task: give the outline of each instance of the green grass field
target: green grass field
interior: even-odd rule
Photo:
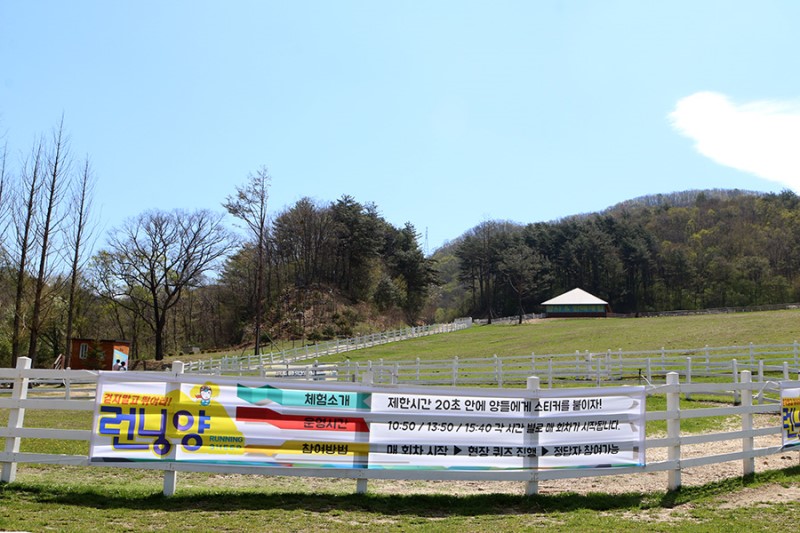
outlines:
[[[577,351],[604,352],[608,350],[639,351],[700,348],[707,345],[713,347],[755,344],[790,344],[800,339],[800,310],[766,312],[629,319],[559,319],[543,320],[525,324],[477,326],[458,332],[431,336],[354,351],[345,355],[352,361],[378,360],[382,358],[386,361],[398,360],[409,361],[419,357],[424,360],[477,357],[528,355],[533,352],[540,355],[553,354],[569,354]],[[319,361],[340,361],[344,357],[340,354]]]
[[[454,333],[436,335],[320,358],[320,362],[337,362],[346,357],[354,361],[377,360],[382,358],[386,360],[451,359],[455,356],[463,357],[520,356],[534,352],[541,355],[573,353],[577,351],[599,352],[608,350],[639,351],[699,348],[705,346],[726,346],[754,344],[788,344],[800,339],[800,310],[764,312],[628,319],[549,319],[521,324],[480,326]],[[252,353],[252,349],[238,349],[198,354],[184,354],[165,358],[165,362],[201,360],[226,356],[238,357]],[[272,346],[263,346],[263,352],[294,347],[289,341]]]
[[[522,483],[469,482],[469,491],[456,482],[394,481],[370,480],[368,495],[355,495],[355,480],[179,473],[178,495],[169,499],[162,495],[162,475],[157,471],[20,464],[16,483],[0,485],[0,530],[9,531],[413,531],[631,531],[773,531],[795,527],[800,504],[794,494],[800,493],[800,467],[759,473],[749,479],[732,478],[700,486],[687,486],[679,491],[604,493],[600,481],[596,493],[557,492],[524,497]],[[711,346],[790,343],[800,336],[800,310],[764,313],[625,320],[555,320],[517,326],[488,326],[381,346],[349,354],[352,360],[472,357],[607,350],[649,350]],[[27,412],[27,427],[88,428],[91,422],[90,412]],[[22,451],[86,455],[88,444],[74,441],[23,439]],[[686,420],[682,430],[692,433],[717,431],[729,421],[719,418]],[[648,398],[648,410],[664,410],[663,397]],[[650,422],[647,427],[648,434],[664,434],[664,422]],[[682,402],[683,408],[705,407],[703,402]],[[0,410],[0,426],[7,424],[8,410]],[[752,498],[752,493],[759,494],[754,504],[735,504]]]

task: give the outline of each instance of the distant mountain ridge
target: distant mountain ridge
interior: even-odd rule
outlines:
[[[702,195],[709,199],[726,200],[737,198],[744,196],[763,196],[768,193],[736,189],[696,189],[676,192],[646,195],[620,202],[602,211],[602,213],[613,212],[622,209],[640,207],[687,207],[695,204],[697,198]]]

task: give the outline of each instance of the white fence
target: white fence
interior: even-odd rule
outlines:
[[[491,471],[356,470],[216,465],[174,462],[130,463],[124,467],[164,470],[164,494],[175,494],[178,471],[199,471],[249,474],[349,478],[356,479],[358,492],[366,492],[368,479],[388,479],[517,481],[525,483],[527,495],[537,493],[539,481],[614,475],[640,475],[655,472],[667,472],[667,490],[680,488],[682,471],[696,467],[741,460],[743,476],[755,473],[755,458],[785,452],[780,445],[782,430],[780,407],[774,400],[779,397],[781,383],[774,382],[752,383],[750,371],[738,372],[729,382],[681,384],[678,373],[669,372],[665,383],[647,386],[647,396],[666,396],[666,410],[647,410],[646,421],[666,421],[666,435],[646,438],[647,465],[642,467]],[[8,413],[8,426],[0,429],[0,438],[5,438],[5,449],[0,455],[3,482],[14,482],[18,464],[34,463],[89,467],[89,457],[80,455],[64,455],[25,452],[21,444],[30,439],[48,439],[88,441],[92,432],[90,427],[74,429],[32,428],[24,424],[26,410],[93,411],[95,407],[94,392],[90,387],[81,391],[83,397],[77,397],[73,382],[96,383],[97,372],[30,369],[30,360],[21,357],[18,368],[0,368],[0,379],[11,379],[14,385],[9,394],[0,396],[0,410]],[[731,416],[736,425],[714,433],[689,435],[680,430],[683,419]],[[725,394],[739,397],[738,404],[683,410],[680,406],[680,397],[701,394]],[[733,446],[735,451],[727,451],[689,458],[682,457],[685,447],[705,443],[719,443],[718,451]],[[449,389],[455,392],[490,397],[491,389]],[[360,384],[364,392],[383,391],[388,389],[372,384]],[[754,415],[767,415],[768,422],[757,429],[754,425]],[[530,378],[528,387],[534,398],[539,385],[539,378]],[[60,386],[28,388],[32,380]],[[183,364],[177,362],[171,375],[180,376]],[[656,449],[662,450],[658,460],[650,460]],[[761,446],[756,440],[768,437],[770,443]],[[800,382],[796,381],[784,385],[800,389]],[[144,379],[148,379],[146,373],[130,372]],[[220,380],[237,380],[221,376]]]
[[[471,319],[458,319],[452,323],[427,325],[371,334],[347,339],[338,339],[286,350],[257,355],[253,354],[237,356],[228,356],[185,363],[185,373],[221,374],[226,373],[245,373],[278,363],[287,364],[299,361],[309,360],[359,349],[405,340],[442,333],[454,332],[471,327],[472,323]]]
[[[758,383],[776,379],[789,380],[791,375],[800,372],[800,343],[788,344],[735,346],[645,351],[576,352],[572,354],[557,354],[470,358],[455,358],[448,360],[433,360],[379,361],[322,363],[316,361],[305,364],[294,362],[267,364],[243,371],[236,364],[229,369],[218,369],[217,373],[260,375],[264,379],[334,380],[353,382],[362,381],[367,372],[372,375],[374,383],[387,384],[467,386],[481,385],[510,386],[522,386],[530,375],[541,377],[543,387],[636,384],[652,383],[670,372],[677,372],[685,383],[712,378],[725,377],[732,380],[743,370],[749,370]]]

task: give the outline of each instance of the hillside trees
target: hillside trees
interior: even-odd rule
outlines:
[[[495,298],[499,288],[496,280],[500,274],[498,267],[501,253],[507,246],[517,226],[511,223],[495,221],[484,221],[463,236],[456,249],[455,253],[461,262],[460,278],[470,290],[473,300],[473,311],[482,316],[486,316],[490,324],[497,310],[495,306]]]
[[[331,206],[335,237],[335,262],[334,267],[335,277],[332,281],[349,297],[354,300],[363,300],[368,298],[371,285],[370,271],[374,261],[380,254],[388,226],[378,215],[377,207],[372,204],[364,206],[348,195],[344,195]]]
[[[330,279],[331,267],[330,258],[334,257],[334,243],[335,233],[332,226],[333,222],[330,207],[320,206],[307,197],[301,199],[292,206],[277,216],[274,225],[274,233],[276,253],[285,281],[303,293],[309,288]]]
[[[276,213],[272,218],[266,241],[270,273],[265,279],[267,289],[264,304],[269,319],[270,337],[318,338],[351,332],[351,326],[337,310],[341,304],[354,307],[374,305],[380,312],[390,314],[396,309],[410,325],[419,320],[431,286],[435,280],[431,263],[422,255],[414,226],[394,227],[382,218],[374,204],[362,204],[346,194],[335,202],[318,202],[306,197]],[[242,335],[240,341],[249,338],[240,325],[252,321],[251,310],[237,303],[246,297],[253,273],[252,258],[256,252],[254,243],[248,240],[227,259],[219,281],[221,298],[227,308],[234,311],[227,318]]]
[[[268,191],[271,180],[267,167],[262,167],[254,174],[249,174],[246,185],[236,188],[236,195],[228,197],[223,205],[231,215],[244,222],[250,233],[255,250],[255,269],[253,281],[254,288],[252,302],[252,313],[254,325],[255,351],[256,355],[260,354],[261,329],[264,313],[264,291],[270,287],[264,280],[267,260],[269,229],[268,209]]]
[[[553,281],[548,291],[522,297],[522,307],[533,308],[546,299],[576,287],[580,287],[608,301],[616,312],[624,313],[797,302],[800,298],[800,199],[794,192],[786,191],[779,194],[757,194],[738,191],[689,191],[625,202],[602,213],[571,217],[554,222],[529,224],[522,229],[524,251],[515,240],[508,241],[501,230],[503,223],[485,222],[465,234],[449,252],[460,261],[459,271],[464,289],[472,293],[471,314],[490,317],[497,312],[512,314],[520,309],[519,292],[504,290],[510,278],[493,276],[497,258],[505,253],[522,257],[531,254],[524,264],[534,264],[537,253],[544,261],[538,276]]]
[[[539,288],[547,287],[552,279],[549,262],[543,255],[527,246],[518,238],[515,242],[501,252],[498,268],[505,281],[517,297],[518,321],[521,325],[525,313],[524,304],[524,299],[535,292]]]
[[[177,305],[185,291],[200,285],[203,275],[229,251],[231,240],[219,217],[206,210],[199,210],[188,213],[177,210],[171,212],[147,211],[111,232],[107,250],[102,251],[94,264],[95,278],[105,297],[133,313],[148,325],[154,335],[155,360],[163,360],[165,353],[165,333],[169,312]]]
[[[257,347],[279,335],[314,339],[351,334],[358,323],[370,321],[375,328],[403,320],[413,325],[421,321],[430,289],[436,280],[433,264],[423,256],[413,225],[396,228],[383,219],[374,204],[363,204],[346,195],[329,204],[305,198],[273,215],[267,212],[269,175],[265,167],[258,170],[221,205],[246,229],[245,239],[234,245],[219,216],[207,211],[147,211],[110,231],[103,248],[90,255],[94,234],[92,206],[94,178],[88,157],[78,165],[73,165],[63,118],[51,135],[39,137],[15,169],[5,148],[0,155],[0,309],[0,364],[14,364],[20,355],[30,355],[39,367],[70,348],[71,337],[124,339],[132,342],[131,359],[181,352],[184,346],[219,347],[256,340]],[[225,264],[218,277],[205,277],[217,264]],[[375,315],[377,307],[390,318]]]
[[[401,290],[400,305],[408,324],[414,324],[419,317],[421,311],[426,302],[430,287],[438,282],[433,262],[424,258],[418,242],[419,236],[412,224],[408,223],[402,229],[390,231],[386,243],[386,254],[389,273],[394,279],[398,279]]]

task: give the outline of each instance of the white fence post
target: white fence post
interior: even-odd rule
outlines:
[[[457,386],[458,374],[458,368],[459,358],[458,356],[454,356],[452,363],[452,386]]]
[[[163,478],[163,494],[166,496],[172,496],[175,494],[177,486],[177,472],[174,468],[174,463],[170,465],[168,470],[165,470]],[[172,369],[176,376],[184,373],[184,363],[179,361],[172,362]],[[177,445],[174,444],[168,455],[168,460],[173,461],[176,459]],[[181,388],[179,384],[177,388]]]
[[[602,357],[599,356],[599,354],[593,354],[589,357],[593,357],[596,362],[596,384],[599,388],[601,384],[602,374]]]
[[[529,496],[538,494],[538,457],[536,448],[538,444],[538,434],[534,432],[526,432],[526,446],[533,449],[533,456],[528,456],[525,461],[525,466],[531,469],[531,478],[526,482],[525,491],[526,496]],[[540,378],[535,376],[527,377],[527,389],[530,391],[538,391],[540,388]],[[536,416],[536,412],[533,408],[536,398],[530,398],[532,402],[531,416]]]
[[[667,420],[667,439],[677,439],[677,443],[668,447],[668,460],[677,462],[674,468],[668,470],[668,490],[673,491],[678,490],[681,485],[681,472],[680,459],[681,455],[680,436],[680,394],[678,390],[674,392],[668,392],[666,396],[667,406],[667,412],[676,414],[669,414]],[[679,374],[675,372],[671,372],[667,374],[667,385],[679,385]]]
[[[742,413],[742,430],[746,433],[742,440],[742,446],[743,452],[751,452],[754,448],[754,437],[750,434],[746,434],[752,431],[753,427],[753,415],[750,411]],[[748,410],[752,405],[751,371],[745,369],[741,374],[741,383],[747,386],[742,392],[741,397],[741,407]],[[755,470],[755,457],[745,457],[743,460],[743,476],[748,476],[754,474]]]
[[[585,369],[586,375],[586,381],[590,381],[593,379],[592,362],[592,355],[587,351],[584,352],[584,358],[586,365]]]
[[[496,379],[498,387],[502,388],[503,386],[502,365],[501,361],[495,353],[493,357],[494,358],[495,370]]]
[[[732,378],[733,384],[737,384],[739,382],[739,378],[738,363],[736,359],[732,359],[731,363],[732,371]],[[741,396],[740,392],[737,388],[734,392],[733,399],[734,405],[740,405],[741,401]]]
[[[16,369],[18,371],[15,377],[12,394],[12,400],[22,400],[27,398],[29,378],[22,376],[22,371],[27,370],[31,368],[31,359],[26,357],[18,357]],[[24,424],[25,409],[20,407],[11,407],[9,414],[8,424],[7,427],[12,430],[22,428]],[[17,463],[12,461],[2,465],[2,472],[0,475],[0,481],[10,483],[15,480],[17,468]],[[5,453],[18,453],[20,448],[20,437],[7,437],[5,444]]]
[[[686,381],[687,385],[692,383],[692,358],[688,356],[686,358]],[[685,395],[686,400],[691,400],[691,394],[687,392]]]

